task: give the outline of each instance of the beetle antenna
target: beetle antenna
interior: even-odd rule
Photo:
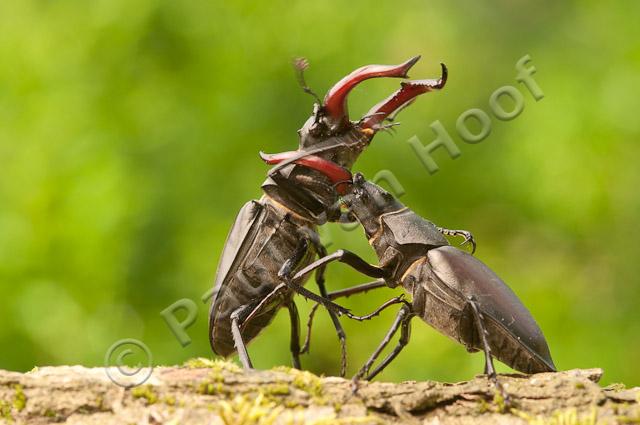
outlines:
[[[322,103],[319,97],[316,93],[312,91],[306,83],[304,76],[304,71],[309,67],[309,63],[307,59],[302,57],[293,59],[293,65],[296,72],[296,76],[299,84],[305,93],[309,94],[315,98],[317,104],[321,105]]]

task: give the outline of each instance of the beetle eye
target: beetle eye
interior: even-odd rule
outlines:
[[[324,128],[324,124],[321,122],[316,122],[310,127],[309,132],[312,136],[316,137],[321,135],[323,132]]]

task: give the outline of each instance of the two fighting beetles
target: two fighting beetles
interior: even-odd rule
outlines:
[[[291,321],[291,350],[294,367],[300,368],[299,319],[293,296],[297,293],[318,303],[328,310],[342,346],[341,375],[346,371],[345,334],[337,316],[341,315],[360,320],[369,319],[383,309],[395,304],[402,304],[393,325],[380,345],[354,378],[372,379],[392,361],[409,341],[410,319],[417,316],[471,351],[482,350],[485,355],[485,371],[498,387],[492,360],[493,356],[515,369],[527,373],[554,371],[555,367],[542,332],[529,312],[504,282],[484,264],[471,255],[450,245],[443,235],[460,235],[475,246],[471,233],[440,228],[411,211],[378,186],[365,180],[361,174],[351,175],[350,168],[378,131],[389,128],[387,121],[421,94],[444,87],[448,70],[442,64],[442,77],[437,80],[404,81],[395,93],[375,106],[357,122],[348,118],[347,96],[356,85],[369,78],[382,77],[406,78],[408,70],[420,59],[416,57],[396,66],[370,65],[357,69],[333,86],[321,102],[304,83],[305,62],[298,61],[299,79],[303,89],[318,99],[312,115],[299,132],[299,150],[272,155],[261,154],[263,161],[274,165],[262,187],[264,194],[260,200],[248,202],[241,210],[229,235],[218,266],[209,323],[209,336],[213,352],[227,357],[237,351],[245,368],[253,368],[245,345],[267,326],[281,307],[287,307]],[[353,253],[343,250],[328,255],[316,232],[317,226],[329,221],[360,222],[379,259],[379,265],[370,265]],[[331,300],[345,294],[349,295],[385,286],[395,287],[401,285],[411,296],[411,302],[395,297],[368,316],[356,316]],[[362,273],[380,279],[375,283],[327,294],[324,282],[324,268],[333,260],[346,263]],[[374,370],[370,369],[399,328],[401,336],[397,345]],[[302,287],[311,272],[315,272],[319,295]]]

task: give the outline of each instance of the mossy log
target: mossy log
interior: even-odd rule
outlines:
[[[574,370],[528,376],[515,374],[498,377],[511,398],[511,405],[507,406],[484,375],[461,383],[419,382],[386,383],[382,382],[362,383],[354,395],[350,380],[333,377],[318,377],[310,373],[284,368],[246,373],[230,362],[197,360],[178,367],[156,367],[145,383],[134,387],[123,387],[112,382],[104,368],[88,368],[77,366],[43,367],[24,374],[0,370],[0,423],[137,424],[410,424],[554,424],[558,425],[640,423],[640,388],[626,389],[620,385],[602,388],[597,383],[602,373],[600,369]]]

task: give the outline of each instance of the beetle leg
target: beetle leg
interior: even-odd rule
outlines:
[[[300,325],[299,314],[295,303],[292,299],[287,305],[287,308],[289,312],[290,320],[291,324],[290,349],[292,356],[292,364],[295,369],[301,369],[300,358]]]
[[[297,281],[314,270],[324,265],[334,261],[338,261],[349,265],[356,270],[368,276],[376,278],[387,278],[391,275],[387,270],[370,264],[356,254],[342,249],[317,260],[301,270],[294,276],[293,280]],[[353,316],[350,312],[345,314],[349,317]],[[324,298],[320,302],[324,305]]]
[[[293,368],[300,369],[300,361],[299,357],[300,351],[299,339],[300,331],[300,326],[298,310],[293,300],[290,300],[286,305],[289,312],[291,324],[291,335],[290,350],[292,354]],[[244,328],[263,308],[271,303],[273,299],[281,295],[287,288],[287,284],[281,283],[275,288],[256,305],[252,308],[250,313],[242,321],[242,323],[239,327],[239,331],[245,330]],[[240,317],[244,311],[237,311],[232,316],[232,320],[239,321]],[[244,349],[246,358],[248,360],[245,347]],[[241,342],[241,332],[238,336]],[[241,355],[241,361],[245,364]],[[236,337],[234,334],[234,341],[236,341]],[[250,306],[246,307],[248,311]],[[249,360],[249,366],[252,366]]]
[[[245,326],[262,310],[262,308],[272,302],[273,299],[281,295],[281,292],[287,288],[286,284],[282,283],[275,287],[268,295],[261,299],[261,300],[252,310],[249,314],[242,322],[240,329],[244,330]]]
[[[307,324],[307,333],[303,345],[301,349],[301,353],[309,353],[310,347],[311,332],[313,320],[315,316],[315,313],[320,305],[321,304],[315,303],[311,309],[308,317]]]
[[[340,342],[341,352],[341,363],[340,376],[343,377],[346,375],[347,361],[346,334],[336,314],[328,309],[328,311]],[[326,263],[317,269],[315,273],[315,279],[321,295],[324,299],[329,299],[328,296],[325,285],[324,273],[326,268]],[[324,257],[328,255],[326,249],[319,240],[319,236],[314,232],[310,237],[319,257]],[[308,352],[309,348],[309,340],[307,339],[304,346],[305,352]]]
[[[370,314],[359,316],[350,315],[349,318],[359,321],[364,321],[369,320],[379,315],[382,311],[395,304],[402,303],[406,305],[406,301],[403,300],[404,294],[402,294],[389,300],[384,303]],[[316,308],[320,304],[316,304],[312,310],[310,316],[308,326],[308,331],[307,336],[310,337],[310,333],[312,318]],[[309,349],[308,348],[309,344],[309,338],[305,341],[305,348]],[[343,372],[342,377],[346,372],[346,364],[345,362],[344,369],[340,372]],[[343,352],[343,356],[347,354]]]
[[[410,335],[410,321],[414,316],[408,303],[404,302],[404,304],[398,312],[394,321],[384,338],[377,348],[367,361],[353,378],[354,391],[357,387],[357,381],[366,375],[367,380],[371,379],[383,370],[400,352],[408,343]],[[395,348],[381,363],[373,372],[369,374],[369,370],[384,349],[389,343],[400,327],[401,329],[401,336]]]
[[[393,305],[401,303],[407,303],[404,299],[404,294],[400,294],[400,295],[393,298],[389,300],[384,303],[371,313],[361,316],[350,316],[351,319],[358,321],[366,321],[378,316],[382,311]]]
[[[331,300],[342,297],[348,297],[357,294],[367,292],[371,290],[383,287],[387,287],[386,283],[383,278],[374,281],[361,284],[348,288],[331,292],[327,294],[327,298]],[[302,348],[302,352],[308,352],[310,343],[311,331],[314,316],[320,304],[316,303],[312,308],[309,314],[307,324],[307,333],[304,344]]]
[[[239,358],[245,369],[253,369],[253,367],[247,351],[246,346],[242,338],[241,332],[239,324],[240,318],[249,308],[253,308],[253,304],[246,304],[233,311],[230,317],[231,319],[231,325],[232,335],[237,352],[238,352]]]
[[[471,307],[476,327],[485,356],[485,367],[484,372],[489,378],[495,387],[503,398],[506,405],[510,406],[510,398],[498,380],[494,365],[490,347],[488,343],[486,330],[483,322],[484,318],[473,296],[469,296],[468,302]]]
[[[306,239],[301,239],[298,244],[296,251],[292,257],[285,262],[279,271],[278,275],[288,287],[306,298],[319,303],[329,310],[348,315],[351,314],[349,310],[341,306],[336,304],[325,298],[314,293],[299,285],[300,277],[304,275],[297,274],[292,278],[291,276],[295,270],[307,253],[309,241]]]
[[[384,287],[388,287],[384,279],[376,279],[378,280],[357,285],[347,288],[331,292],[327,294],[328,298],[332,300],[343,297],[347,297],[358,294],[368,292],[368,291]]]
[[[468,231],[464,230],[453,230],[440,227],[436,227],[438,231],[444,235],[451,236],[460,236],[464,237],[464,241],[460,245],[462,246],[468,243],[470,243],[472,247],[472,255],[476,250],[476,242],[474,237],[472,233]]]

